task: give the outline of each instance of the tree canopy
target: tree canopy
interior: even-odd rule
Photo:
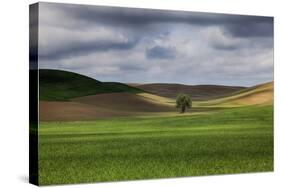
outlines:
[[[182,113],[186,112],[187,108],[191,108],[192,106],[192,101],[189,95],[185,94],[180,94],[177,96],[176,103],[176,108],[179,108],[181,113]]]

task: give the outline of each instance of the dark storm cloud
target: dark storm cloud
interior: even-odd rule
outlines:
[[[146,50],[146,56],[147,58],[156,59],[172,59],[176,57],[176,52],[174,48],[168,47],[166,47],[156,46]]]
[[[75,5],[51,3],[40,3],[40,26],[39,45],[40,67],[45,68],[59,68],[91,76],[104,81],[136,82],[168,82],[194,84],[207,84],[250,85],[262,82],[273,80],[273,17],[252,16],[176,11],[95,6]]]
[[[128,50],[132,48],[134,48],[137,43],[137,42],[136,38],[135,40],[125,41],[120,42],[108,41],[96,41],[90,42],[92,41],[79,43],[74,43],[70,46],[66,46],[63,48],[58,49],[50,51],[47,51],[45,54],[44,52],[40,54],[40,58],[45,59],[53,60],[72,57],[75,56],[79,56],[86,55],[90,53],[105,52],[105,51],[114,50]]]
[[[62,19],[48,21],[42,23],[48,25],[54,25],[58,27],[63,27],[70,30],[80,30],[89,27],[94,24],[97,24],[108,27],[114,30],[116,28],[121,28],[122,32],[125,34],[129,41],[115,42],[117,41],[91,41],[75,42],[70,45],[60,45],[60,48],[56,49],[45,47],[45,52],[41,53],[41,58],[57,59],[80,55],[84,55],[101,51],[114,50],[126,50],[132,48],[145,37],[149,38],[153,38],[155,34],[161,32],[164,24],[184,24],[201,27],[212,26],[218,26],[224,29],[225,33],[235,37],[272,37],[273,33],[272,17],[246,16],[221,14],[175,11],[169,11],[146,9],[124,8],[113,7],[95,6],[76,5],[66,4],[40,3],[51,10],[63,13]],[[164,58],[172,58],[173,56],[172,52],[168,49],[155,48],[147,51],[147,57]],[[213,44],[214,48],[224,50],[233,50],[237,47],[233,45],[223,45]],[[70,19],[65,22],[64,18]],[[168,51],[167,55],[163,54]]]
[[[248,20],[250,21],[245,23],[244,22],[233,24],[226,24],[227,31],[233,36],[238,37],[264,37],[273,36],[273,18],[268,18],[262,17],[259,19]]]
[[[205,26],[216,25],[223,26],[231,35],[239,37],[258,37],[273,36],[273,17],[253,16],[248,16],[224,14],[206,13],[196,12],[155,10],[151,9],[122,8],[98,6],[70,5],[61,4],[52,6],[60,7],[71,18],[82,21],[77,23],[85,26],[90,23],[98,21],[100,23],[118,26],[143,27],[150,25],[161,23],[178,23],[189,24],[197,26]]]

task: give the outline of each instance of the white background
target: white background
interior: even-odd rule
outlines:
[[[34,187],[28,183],[28,40],[28,5],[37,1],[10,0],[5,2],[1,0],[0,11],[0,44],[1,48],[0,53],[0,127],[0,187]],[[280,126],[281,121],[280,106],[280,62],[281,56],[280,52],[281,18],[279,0],[273,0],[185,0],[116,0],[60,0],[48,2],[67,2],[85,4],[106,5],[132,7],[184,10],[207,12],[232,13],[239,14],[259,15],[274,16],[275,26],[275,112],[275,173],[260,173],[237,175],[212,176],[154,180],[90,184],[63,186],[66,187],[88,187],[103,188],[108,187],[123,188],[132,187],[136,188],[151,187],[157,188],[176,187],[213,187],[217,188],[224,187],[232,188],[243,187],[278,187],[281,177],[281,161],[280,145],[281,141]]]

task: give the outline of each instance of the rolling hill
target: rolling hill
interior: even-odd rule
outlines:
[[[169,112],[176,111],[172,100],[162,97],[147,93],[140,89],[120,83],[114,82],[101,82],[92,78],[71,72],[56,70],[48,70],[44,69],[39,71],[40,91],[40,101],[39,108],[41,121],[61,121],[84,120],[88,120],[112,117],[119,117],[135,115],[140,115],[150,113]]]
[[[246,87],[234,86],[210,85],[188,85],[178,84],[158,83],[154,83],[152,84],[133,84],[134,86],[135,87],[151,93],[153,93],[157,95],[170,98],[175,99],[178,94],[180,93],[184,93],[189,94],[192,98],[194,100],[206,100],[223,97],[244,89]]]
[[[143,93],[135,94],[123,92],[124,93],[108,93],[92,95],[70,99],[69,101],[40,101],[39,107],[40,117],[40,121],[72,121],[89,120],[110,118],[119,117],[140,116],[147,115],[151,115],[160,113],[171,112],[176,112],[176,109],[173,103],[168,103],[167,101],[163,101],[159,100],[157,96],[152,96],[154,95]]]
[[[159,101],[160,100],[150,100],[151,98],[144,97],[143,94],[139,95],[140,94],[122,93],[108,93],[104,94],[93,95],[72,99],[72,101],[87,104],[93,105],[97,107],[119,111],[140,112],[160,112],[175,111],[175,109],[174,105],[168,105]]]
[[[273,104],[273,82],[259,85],[249,88],[226,86],[203,85],[197,86],[189,86],[177,84],[147,84],[143,85],[135,84],[134,87],[122,83],[112,82],[102,82],[86,76],[70,72],[57,70],[44,70],[39,71],[40,91],[40,101],[39,105],[40,121],[71,121],[90,120],[117,117],[122,117],[166,114],[178,115],[174,98],[178,92],[185,92],[191,95],[194,102],[193,107],[189,112],[196,113],[208,112],[212,110],[231,107],[255,105],[268,105]],[[158,92],[161,94],[153,94],[153,90]]]
[[[197,105],[202,106],[214,106],[233,107],[238,106],[259,105],[272,105],[273,103],[273,82],[269,82],[269,83],[262,84],[242,90],[230,96],[212,100],[207,101],[197,102]]]
[[[49,101],[67,101],[71,99],[71,98],[104,93],[124,92],[131,93],[138,93],[143,92],[142,90],[134,87],[129,86],[125,84],[114,82],[101,82],[92,78],[86,76],[71,72],[58,70],[44,69],[40,69],[39,73],[40,91],[40,100]]]

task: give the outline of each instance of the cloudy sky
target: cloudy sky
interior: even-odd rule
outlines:
[[[249,86],[273,80],[273,17],[246,16],[175,11],[105,7],[44,3],[40,3],[39,8],[39,62],[40,68],[58,69],[71,71],[83,74],[102,81],[112,81],[130,83],[170,83],[240,85]]]

